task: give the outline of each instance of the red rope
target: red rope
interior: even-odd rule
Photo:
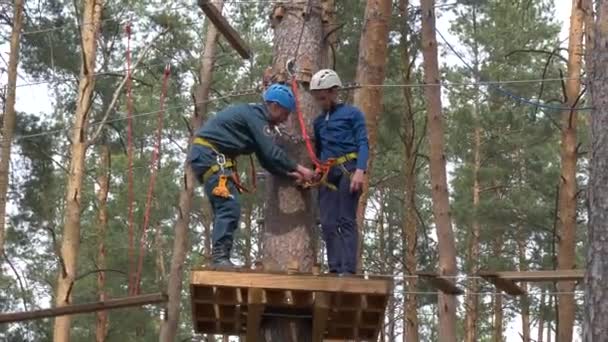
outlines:
[[[126,62],[127,66],[126,92],[127,100],[127,144],[128,166],[128,244],[128,276],[129,274],[128,289],[130,294],[133,290],[133,280],[135,263],[134,254],[135,250],[134,239],[135,226],[134,228],[134,203],[135,199],[134,192],[133,167],[133,107],[131,73],[131,51],[130,47],[131,37],[131,23],[128,23],[125,27],[127,38]]]
[[[147,232],[150,220],[153,194],[157,175],[160,164],[160,152],[162,137],[164,109],[165,100],[168,88],[168,82],[170,75],[170,67],[168,64],[165,68],[161,94],[160,99],[160,107],[157,120],[157,129],[156,140],[150,166],[151,168],[151,173],[146,200],[146,204],[141,237],[137,271],[135,278],[134,296],[140,293],[141,276],[143,267],[143,260],[145,252],[145,243],[147,239]]]
[[[311,160],[317,168],[322,168],[323,164],[317,157],[312,145],[311,139],[307,132],[306,124],[304,118],[303,114],[300,107],[299,98],[298,86],[297,81],[295,75],[292,79],[291,85],[295,100],[296,108],[302,136],[305,141],[308,154]]]

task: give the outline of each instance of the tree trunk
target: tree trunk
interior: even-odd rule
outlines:
[[[503,342],[503,298],[500,290],[496,290],[496,293],[494,297],[493,305],[494,317],[493,333],[492,342]]]
[[[266,185],[267,203],[275,203],[265,207],[262,259],[265,270],[284,270],[290,265],[296,265],[300,271],[308,272],[312,271],[314,256],[312,241],[312,231],[317,227],[312,192],[295,187],[291,181],[280,177],[269,176]],[[308,81],[311,73],[321,68],[323,32],[320,8],[321,0],[310,0],[308,9],[305,3],[295,0],[290,0],[281,5],[285,12],[282,18],[274,21],[274,31],[273,74],[280,74],[284,72],[287,61],[295,57],[298,81]],[[277,318],[262,321],[260,332],[261,341],[279,341],[283,342],[311,340],[311,321]],[[289,133],[276,138],[287,153],[301,163],[309,164],[310,162],[300,136],[297,117],[293,114],[287,124]],[[311,96],[300,85],[299,98],[300,108],[310,131],[310,122],[317,114],[317,109]]]
[[[546,299],[545,290],[543,289],[541,293],[540,303],[539,308],[539,321],[538,325],[537,342],[543,342],[544,338],[544,333],[543,335],[545,325],[544,314]]]
[[[473,155],[474,153],[473,170],[473,187],[472,191],[473,203],[472,231],[470,233],[468,244],[468,254],[467,256],[468,274],[477,274],[478,270],[479,250],[480,223],[478,217],[478,212],[480,200],[480,187],[479,180],[481,137],[481,128],[479,125],[477,109],[477,102],[473,107],[473,120],[475,120]],[[477,332],[478,314],[479,298],[477,294],[479,291],[479,284],[477,279],[471,278],[469,282],[465,306],[466,310],[465,327],[465,342],[473,342],[477,341]]]
[[[99,189],[97,193],[98,207],[98,226],[97,232],[98,238],[97,269],[107,269],[106,261],[105,238],[108,225],[108,221],[107,202],[110,184],[111,168],[111,159],[109,145],[103,144],[100,148],[100,163],[98,181]],[[96,342],[105,342],[108,330],[108,311],[100,311],[96,313]],[[108,298],[105,289],[105,279],[106,275],[104,271],[97,273],[97,284],[99,301],[104,301]]]
[[[207,114],[209,102],[208,102],[213,76],[213,69],[215,62],[217,51],[217,44],[219,37],[219,33],[216,27],[209,21],[207,21],[207,30],[204,45],[204,49],[200,59],[201,66],[199,72],[200,84],[196,87],[194,95],[195,105],[195,110],[203,117]],[[224,0],[213,0],[212,3],[221,13],[224,5]]]
[[[80,243],[80,226],[81,208],[80,203],[81,199],[83,178],[85,174],[85,161],[87,146],[88,116],[92,101],[95,84],[95,67],[97,35],[100,29],[100,20],[103,9],[103,0],[86,0],[83,9],[83,22],[92,24],[81,26],[82,65],[74,123],[72,128],[71,149],[71,155],[66,195],[66,204],[61,249],[61,256],[62,264],[59,269],[55,299],[57,307],[62,307],[71,303],[71,289],[74,284],[77,271],[77,261]],[[70,334],[71,316],[62,316],[55,319],[53,335],[55,342],[66,342],[70,340]]]
[[[552,319],[550,319],[547,323],[547,330],[546,341],[548,342],[552,342]],[[550,294],[549,295],[549,300],[548,307],[551,311],[553,309],[554,301],[554,296]]]
[[[521,296],[520,299],[520,304],[522,323],[522,342],[531,342],[530,327],[530,307],[529,298],[526,296]],[[526,251],[524,238],[523,234],[517,240],[519,259],[519,271],[527,271]],[[521,283],[520,285],[526,292],[528,287],[526,283]]]
[[[480,186],[479,173],[481,166],[481,137],[482,129],[479,117],[479,88],[476,84],[474,92],[472,114],[472,118],[474,122],[473,157],[472,177],[473,181],[472,196],[473,211],[472,220],[472,229],[469,236],[467,256],[468,274],[477,274],[479,269],[479,242],[481,229],[479,219],[480,191]],[[465,342],[477,342],[477,337],[479,298],[477,294],[479,291],[479,283],[477,278],[471,278],[469,281],[465,307],[466,312],[465,323]],[[474,83],[479,84],[479,53],[477,43],[473,42],[474,66]],[[477,31],[477,24],[476,7],[474,4],[472,10],[473,33],[476,37]]]
[[[253,208],[254,202],[250,201],[246,204],[244,216],[245,220],[245,236],[244,238],[245,242],[244,259],[245,263],[245,267],[251,267],[252,263],[252,257],[251,259],[252,251],[252,240],[253,236],[252,234],[253,212]]]
[[[405,216],[403,223],[403,241],[405,274],[413,277],[405,279],[403,305],[405,312],[403,316],[403,324],[405,331],[403,335],[403,342],[419,342],[417,303],[417,280],[415,276],[417,269],[417,257],[416,253],[417,241],[416,183],[417,179],[416,168],[418,147],[416,137],[415,113],[413,107],[413,100],[411,87],[403,87],[403,93],[405,107],[403,121],[403,140],[405,152],[404,171],[404,190],[405,196],[403,212]],[[412,79],[412,71],[414,67],[414,61],[410,54],[411,41],[409,37],[411,33],[408,20],[409,0],[401,0],[399,5],[401,28],[402,68],[403,80],[405,84],[410,84]]]
[[[561,174],[561,180],[559,194],[559,222],[560,232],[558,262],[558,269],[575,269],[575,256],[577,219],[577,183],[576,179],[577,165],[577,114],[575,110],[567,110],[562,113]],[[570,23],[568,71],[565,92],[567,106],[571,108],[578,106],[581,87],[581,70],[583,51],[583,30],[584,14],[582,0],[573,0]],[[572,341],[572,337],[576,310],[574,294],[560,294],[558,298],[558,341],[563,342]],[[557,284],[558,292],[572,292],[575,288],[575,282],[561,282]]]
[[[494,297],[493,305],[494,319],[493,331],[493,335],[492,342],[504,342],[503,335],[504,314],[503,311],[503,298],[501,290],[496,290]],[[495,258],[500,258],[502,251],[502,243],[503,243],[501,238],[497,238],[494,242],[493,250]]]
[[[360,40],[356,82],[363,85],[380,85],[384,83],[387,60],[389,26],[392,7],[392,0],[368,0],[366,6],[363,26]],[[368,177],[365,177],[357,213],[358,239],[358,256],[357,271],[362,271],[362,264],[364,217],[369,191],[369,180],[376,152],[377,133],[379,119],[383,106],[383,87],[374,87],[365,86],[356,90],[354,96],[354,103],[365,115],[369,141]]]
[[[589,224],[587,261],[585,282],[584,331],[583,341],[588,342],[602,341],[608,334],[608,296],[608,292],[606,279],[608,275],[608,246],[605,242],[608,238],[608,172],[608,114],[608,0],[599,0],[597,4],[597,14],[594,34],[595,38],[592,53],[592,63],[587,74],[589,75],[592,104],[593,109],[591,113],[591,135],[592,157],[590,163],[590,173],[588,185],[589,199]]]
[[[446,172],[446,162],[444,152],[444,133],[441,103],[441,93],[435,27],[434,0],[421,0],[422,24],[422,40],[424,64],[424,81],[427,85],[425,90],[428,120],[428,129],[430,149],[430,173],[432,193],[433,211],[438,239],[439,263],[439,271],[441,275],[456,276],[456,262],[455,241],[450,218],[450,208]],[[456,297],[441,293],[439,297],[438,305],[439,321],[439,341],[444,342],[456,342]]]
[[[174,228],[175,235],[167,291],[169,299],[167,306],[166,319],[161,323],[159,338],[159,342],[173,342],[177,334],[181,308],[181,300],[184,263],[188,249],[188,232],[194,189],[197,183],[190,166],[186,163],[184,167],[184,184],[179,196],[178,211],[177,219]],[[215,57],[216,46],[219,34],[215,26],[208,24],[205,45],[201,58],[200,85],[194,92],[195,110],[190,121],[191,133],[190,139],[192,139],[194,131],[201,127],[207,112],[207,102],[211,86],[213,66]],[[222,8],[224,0],[214,0],[213,4],[218,8]]]
[[[8,78],[5,111],[3,114],[2,142],[0,149],[0,259],[1,261],[4,249],[5,233],[5,223],[8,185],[9,179],[11,148],[15,125],[16,117],[15,107],[16,97],[16,82],[18,65],[20,53],[20,43],[21,31],[23,24],[23,0],[15,0],[14,7],[13,26],[10,41],[10,53],[8,67]]]

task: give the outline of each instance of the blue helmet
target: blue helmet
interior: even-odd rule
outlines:
[[[296,105],[295,100],[293,93],[289,87],[281,84],[273,84],[264,92],[263,97],[264,101],[269,102],[273,102],[278,104],[291,112],[295,110]]]

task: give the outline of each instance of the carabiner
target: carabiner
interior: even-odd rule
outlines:
[[[226,158],[224,154],[218,154],[216,158],[217,163],[220,168],[220,169],[223,173],[226,163]]]

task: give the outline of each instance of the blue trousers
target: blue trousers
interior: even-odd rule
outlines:
[[[355,274],[357,263],[358,233],[356,219],[358,203],[360,196],[360,192],[350,193],[350,177],[342,171],[340,167],[333,167],[328,174],[328,181],[337,187],[337,192],[323,186],[319,187],[319,206],[321,226],[323,238],[325,242],[329,269],[330,273],[346,273]],[[356,161],[351,161],[343,165],[351,174],[355,169]]]
[[[213,189],[218,185],[220,173],[213,174],[203,185],[205,193],[210,202],[213,215],[213,223],[212,240],[214,249],[221,246],[232,246],[233,237],[235,232],[239,225],[241,210],[239,200],[239,191],[230,179],[227,185],[232,197],[228,198],[217,197],[212,194]],[[204,174],[211,166],[216,164],[216,154],[211,149],[201,146],[193,145],[189,154],[188,159],[197,180],[201,181]],[[229,176],[232,170],[226,169],[225,174]]]

